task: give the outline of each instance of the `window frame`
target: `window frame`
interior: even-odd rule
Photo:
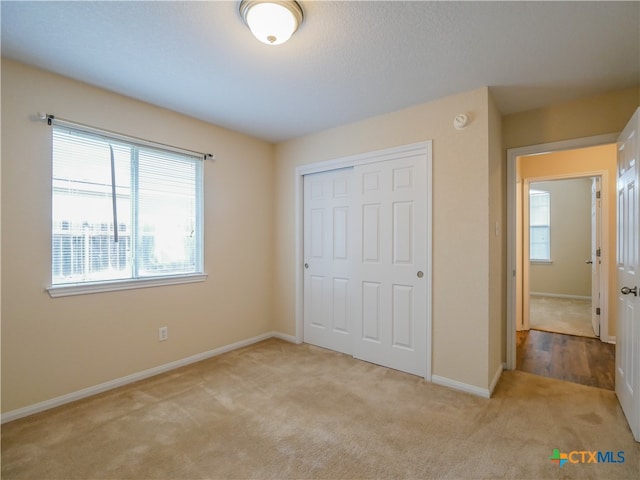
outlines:
[[[533,264],[548,264],[552,263],[551,248],[551,196],[549,191],[532,189],[529,192],[529,262]],[[546,258],[533,258],[532,255],[533,250],[532,245],[533,238],[532,231],[541,228],[546,229],[548,239],[546,244],[548,255]],[[536,196],[545,196],[547,199],[547,221],[543,224],[533,224],[531,219],[532,217],[531,211],[532,207],[532,203],[531,199]]]
[[[195,179],[195,190],[194,194],[196,223],[199,226],[195,261],[196,272],[171,274],[153,276],[131,277],[120,279],[95,280],[53,284],[53,257],[49,257],[50,283],[46,290],[52,298],[75,295],[87,294],[182,284],[206,281],[208,276],[204,269],[204,164],[196,168]],[[63,120],[55,119],[51,116],[50,123],[62,129],[66,129],[90,136],[98,136],[111,141],[126,144],[134,148],[150,149],[194,158],[195,162],[199,156],[201,162],[214,156],[207,154],[203,154],[162,144],[86,126]],[[54,220],[52,216],[50,232],[49,252],[53,255],[53,242]],[[53,127],[50,134],[51,148],[51,164],[53,167]],[[54,194],[52,189],[50,197],[52,203]],[[139,267],[134,266],[134,272]],[[53,174],[50,179],[53,183]]]

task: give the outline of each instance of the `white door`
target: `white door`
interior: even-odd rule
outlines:
[[[354,277],[355,301],[355,337],[354,356],[367,361],[422,376],[426,375],[427,309],[427,253],[427,159],[423,154],[409,157],[355,166],[354,212],[355,229],[359,234],[354,260],[357,264]]]
[[[595,176],[592,180],[591,201],[591,255],[589,261],[591,264],[591,297],[592,301],[591,310],[593,331],[596,336],[600,337],[600,273],[601,268],[600,253],[600,247],[601,243],[600,236],[601,209],[600,186],[600,178]]]
[[[349,168],[307,175],[304,176],[304,257],[305,261],[304,280],[304,342],[349,354],[353,353],[353,337],[352,333],[353,303],[348,297],[353,296],[351,281],[353,252],[350,243],[354,231],[351,207],[352,198],[353,168]]]
[[[640,298],[638,290],[640,286],[640,246],[640,196],[638,190],[640,182],[639,174],[640,148],[640,109],[638,109],[618,139],[618,151],[617,188],[618,192],[617,251],[617,271],[618,311],[616,357],[616,392],[623,410],[636,440],[640,441]]]

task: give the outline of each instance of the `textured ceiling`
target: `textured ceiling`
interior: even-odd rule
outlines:
[[[276,142],[484,86],[491,86],[501,112],[511,113],[640,83],[640,2],[348,2],[300,1],[306,17],[302,26],[287,44],[272,47],[256,41],[242,22],[236,1],[170,2],[14,2],[2,0],[2,55],[225,127]]]

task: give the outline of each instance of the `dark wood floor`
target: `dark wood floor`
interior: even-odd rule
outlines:
[[[605,389],[614,390],[615,372],[615,345],[602,342],[598,339],[553,333],[534,330],[517,332],[516,369],[525,372]]]

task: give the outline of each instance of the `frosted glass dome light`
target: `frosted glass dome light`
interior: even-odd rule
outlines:
[[[303,13],[299,4],[295,1],[284,1],[268,0],[264,1],[256,0],[241,0],[239,8],[241,15],[255,37],[262,42],[269,45],[278,45],[287,41],[297,29],[301,23],[303,18]]]

